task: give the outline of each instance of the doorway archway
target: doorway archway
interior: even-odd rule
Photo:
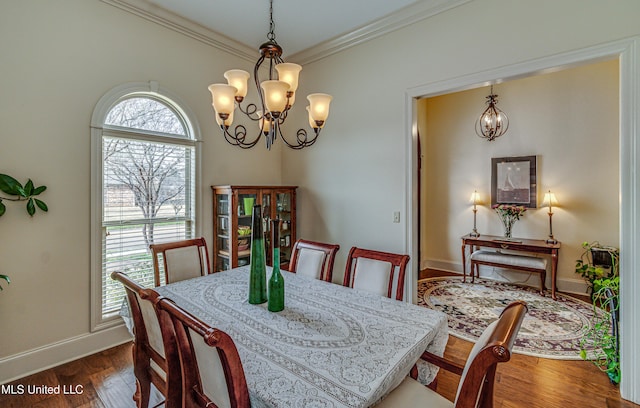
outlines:
[[[418,218],[417,149],[417,98],[431,97],[487,85],[498,80],[511,80],[614,58],[618,58],[620,65],[620,203],[621,295],[621,357],[622,379],[620,387],[622,397],[635,402],[640,401],[640,392],[634,385],[640,383],[640,357],[633,350],[634,340],[640,336],[640,327],[632,320],[632,314],[624,311],[640,310],[640,299],[633,294],[640,292],[640,275],[633,271],[640,271],[640,252],[637,248],[640,243],[640,226],[637,221],[640,217],[640,132],[639,123],[640,85],[638,81],[640,62],[640,38],[636,37],[602,45],[542,58],[465,76],[427,84],[406,90],[406,138],[407,215],[407,250],[416,261],[407,279],[408,291],[416,300],[416,285],[419,266],[418,236],[419,230],[417,222]]]

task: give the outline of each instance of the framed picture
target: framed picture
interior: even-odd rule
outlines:
[[[537,208],[536,160],[536,156],[523,156],[519,157],[492,158],[491,187],[491,205],[507,204],[518,205],[530,208]]]

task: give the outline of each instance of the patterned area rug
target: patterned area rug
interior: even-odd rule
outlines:
[[[486,327],[497,318],[504,307],[514,300],[525,300],[529,309],[518,334],[514,347],[514,352],[527,355],[555,359],[579,360],[580,342],[582,335],[590,326],[590,320],[594,312],[591,304],[557,293],[557,301],[553,301],[548,293],[546,297],[540,296],[536,289],[490,280],[476,278],[474,284],[462,282],[462,277],[446,277],[440,278],[423,279],[418,282],[418,304],[446,313],[449,318],[448,325],[452,335],[470,341],[476,341]],[[587,345],[588,355],[593,354]]]

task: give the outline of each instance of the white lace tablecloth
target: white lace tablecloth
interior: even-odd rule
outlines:
[[[247,302],[249,266],[155,288],[160,294],[172,299],[180,306],[207,323],[228,333],[233,339],[239,351],[249,388],[252,407],[368,407],[378,402],[402,381],[425,349],[442,356],[448,339],[447,318],[443,313],[395,300],[283,271],[285,283],[285,309],[277,313],[268,312],[266,304],[252,305]],[[420,381],[428,384],[435,376],[438,369],[421,361],[419,365]],[[267,276],[272,272],[267,267]]]

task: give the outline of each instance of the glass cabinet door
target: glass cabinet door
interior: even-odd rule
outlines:
[[[229,201],[230,196],[226,194],[217,194],[215,198],[217,225],[215,233],[216,233],[216,246],[215,250],[218,255],[216,258],[216,265],[214,265],[214,270],[225,270],[230,269],[230,264],[229,259],[230,255],[229,250],[231,237],[230,233],[231,221],[229,210],[231,205]]]
[[[292,247],[294,243],[292,240],[292,197],[290,193],[282,192],[276,192],[276,218],[278,218],[282,221],[280,225],[280,251],[281,263],[288,263],[290,259]]]
[[[253,205],[258,203],[256,193],[240,193],[238,196],[238,202],[236,210],[238,217],[237,244],[237,252],[238,266],[248,265],[250,261],[250,249],[252,232],[251,229]]]
[[[271,220],[278,218],[282,221],[280,228],[280,253],[281,265],[288,264],[291,256],[291,250],[296,238],[296,186],[244,186],[220,185],[211,187],[214,195],[213,202],[213,217],[214,221],[212,250],[213,254],[213,271],[222,271],[249,265],[251,256],[253,207],[256,203],[261,205],[261,214],[259,214],[264,233],[265,255],[267,265],[271,266],[273,257],[273,244],[271,240]]]
[[[272,265],[272,257],[271,234],[271,226],[272,202],[272,195],[270,191],[263,191],[261,195],[262,205],[262,213],[263,225],[265,248],[265,256],[267,265]]]

